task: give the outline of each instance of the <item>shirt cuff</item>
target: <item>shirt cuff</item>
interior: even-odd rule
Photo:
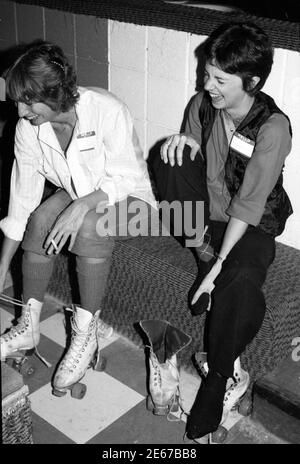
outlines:
[[[26,226],[17,220],[11,217],[7,217],[0,221],[0,228],[3,232],[5,236],[13,240],[20,241],[22,241],[24,234]]]
[[[112,179],[103,179],[99,186],[108,196],[108,206],[114,205],[118,199],[116,185],[113,181]]]
[[[133,193],[135,189],[134,183],[129,179],[124,180],[121,175],[116,177],[103,179],[99,186],[108,196],[108,206],[114,205],[115,203],[123,200]]]
[[[242,200],[235,196],[231,202],[230,206],[227,208],[226,213],[230,216],[234,217],[240,220],[256,227],[260,223],[264,210],[261,204],[257,204],[256,202],[252,202],[248,200],[246,202]]]

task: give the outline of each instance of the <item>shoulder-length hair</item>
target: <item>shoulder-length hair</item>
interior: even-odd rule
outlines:
[[[15,101],[30,104],[34,102],[41,102],[47,104],[53,111],[66,112],[73,107],[79,98],[76,81],[76,75],[60,47],[49,42],[41,41],[30,44],[26,50],[15,62],[8,71],[6,78],[6,87],[8,96]]]

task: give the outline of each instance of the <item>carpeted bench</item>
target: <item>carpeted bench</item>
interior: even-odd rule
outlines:
[[[27,385],[24,385],[22,376],[14,369],[5,363],[1,361],[1,375],[2,397],[2,444],[33,444],[32,429],[32,422],[30,402],[28,395],[29,391]]]
[[[138,322],[142,319],[165,319],[192,336],[192,343],[179,354],[180,365],[189,370],[194,370],[192,359],[194,353],[203,350],[203,340],[206,314],[196,317],[192,317],[187,305],[187,292],[194,280],[196,272],[195,260],[190,250],[184,248],[172,237],[140,237],[130,240],[117,242],[113,255],[112,263],[101,316],[106,322],[112,325],[117,332],[127,337],[142,347],[143,341],[138,329]],[[300,251],[277,242],[277,256],[269,270],[264,288],[267,304],[267,312],[260,331],[242,356],[242,364],[249,372],[253,382],[271,370],[292,351],[292,339],[300,335]],[[70,273],[68,271],[68,261],[66,256],[59,256],[48,292],[68,305],[72,300]]]

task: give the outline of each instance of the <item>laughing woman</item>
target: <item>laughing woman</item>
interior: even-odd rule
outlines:
[[[273,59],[273,51],[268,37],[259,27],[251,23],[232,23],[223,25],[213,32],[204,45],[205,62],[204,91],[197,94],[189,108],[184,133],[170,136],[161,148],[161,158],[155,167],[155,175],[161,200],[191,200],[204,202],[205,228],[201,240],[195,247],[199,270],[197,278],[189,292],[189,304],[193,315],[201,314],[210,307],[208,326],[208,364],[206,379],[201,385],[187,421],[187,438],[198,439],[216,430],[222,418],[224,397],[228,381],[239,367],[239,357],[257,333],[263,321],[266,306],[262,288],[267,271],[275,256],[275,237],[282,233],[287,219],[292,212],[290,201],[282,185],[282,173],[285,160],[291,149],[291,129],[288,117],[278,108],[272,98],[261,91],[271,70]],[[233,391],[236,401],[247,387],[248,377],[245,372],[240,370],[245,375],[235,380]]]

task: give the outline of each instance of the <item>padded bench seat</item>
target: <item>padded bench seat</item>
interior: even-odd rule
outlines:
[[[192,318],[187,305],[187,293],[195,278],[197,270],[195,260],[190,250],[184,248],[172,237],[139,237],[125,241],[117,242],[113,254],[112,261],[101,317],[119,333],[127,337],[140,346],[144,346],[137,323],[142,319],[165,319],[192,336],[192,343],[179,354],[180,363],[188,370],[193,370],[192,356],[195,352],[203,350],[203,337],[206,314]],[[267,280],[263,287],[266,298],[267,306],[266,315],[260,331],[242,355],[242,365],[249,371],[252,382],[271,370],[292,351],[292,339],[300,334],[300,251],[277,242],[277,255],[268,272]],[[48,292],[68,305],[72,300],[72,280],[68,271],[68,261],[66,256],[59,256]]]
[[[24,385],[22,376],[14,369],[5,363],[1,362],[2,397],[2,444],[33,444],[32,431],[32,423],[30,403],[28,396],[29,391],[27,385]]]

